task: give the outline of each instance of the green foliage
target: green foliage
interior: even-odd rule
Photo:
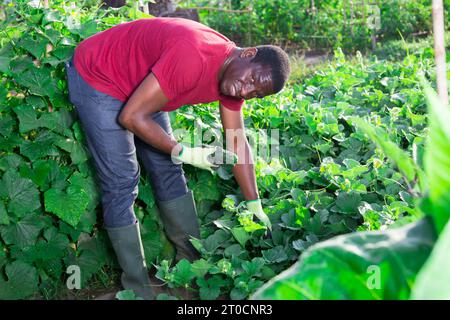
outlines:
[[[143,300],[143,298],[136,296],[135,292],[132,290],[121,290],[123,291],[119,291],[116,295],[116,298],[119,300]]]
[[[448,210],[450,203],[450,189],[448,174],[450,170],[449,153],[450,132],[448,128],[450,113],[447,106],[439,99],[434,91],[422,80],[429,107],[430,130],[425,157],[425,172],[429,182],[429,190],[421,190],[430,194],[422,203],[420,208],[429,216],[419,222],[411,223],[401,228],[373,233],[363,232],[340,236],[313,246],[302,255],[300,262],[267,284],[252,297],[262,299],[373,299],[444,298],[449,296],[448,285],[448,276],[438,280],[437,272],[449,265],[448,250],[449,231],[445,229],[449,219]],[[358,119],[358,124],[386,153],[394,161],[409,180],[413,179],[418,171],[413,162],[407,155],[380,132],[376,132],[375,128]],[[369,267],[376,271],[375,284],[370,282]],[[443,229],[444,231],[435,246],[436,237]],[[420,275],[414,288],[412,287],[419,270]],[[430,259],[426,260],[433,248],[433,253]]]
[[[263,206],[274,227],[270,238],[264,237],[264,230],[247,210],[235,182],[231,180],[221,180],[205,171],[203,179],[208,188],[191,183],[199,192],[194,195],[200,204],[208,200],[222,197],[222,207],[212,206],[208,212],[200,214],[202,222],[201,239],[193,239],[192,243],[202,255],[202,269],[188,285],[192,288],[199,285],[201,297],[227,296],[233,299],[245,299],[272,277],[289,267],[311,247],[336,235],[358,231],[387,229],[420,219],[423,215],[417,208],[416,201],[421,194],[423,153],[427,122],[426,105],[417,77],[420,68],[429,69],[431,61],[423,57],[410,56],[400,63],[363,59],[360,55],[351,64],[340,51],[336,51],[335,60],[308,78],[285,89],[281,94],[261,100],[247,101],[244,115],[249,141],[255,145],[256,175]],[[191,131],[220,127],[220,121],[209,105],[183,108],[172,117],[173,128],[186,128]],[[375,127],[373,136],[388,137],[393,142],[387,143],[380,138],[379,148],[353,120],[357,117],[363,117]],[[279,130],[279,158],[259,148],[270,140],[276,129]],[[176,286],[169,260],[158,266],[164,269],[159,278],[172,286]],[[244,272],[244,265],[259,258],[264,268],[250,276]],[[214,278],[223,280],[220,290],[206,279]],[[402,282],[406,292],[410,289],[409,282]],[[416,270],[417,266],[408,273],[408,281]],[[189,142],[189,137],[177,137],[181,140]],[[215,184],[207,184],[207,175]],[[431,248],[422,255],[423,262]]]
[[[335,49],[340,47],[347,51],[366,50],[371,47],[371,39],[372,33],[383,42],[392,39],[400,39],[400,33],[404,38],[413,37],[415,33],[426,32],[431,32],[431,0],[387,0],[372,2],[352,2],[336,0],[325,0],[312,2],[308,0],[247,0],[231,1],[229,7],[219,0],[195,0],[188,3],[197,7],[214,7],[223,9],[246,10],[251,11],[241,13],[216,10],[200,10],[200,20],[204,23],[219,31],[243,46],[269,43],[311,49]],[[373,31],[371,26],[377,19],[379,23]],[[448,13],[448,5],[444,8]]]
[[[81,126],[73,107],[69,102],[64,64],[72,55],[75,47],[81,40],[118,23],[144,16],[127,6],[119,10],[107,9],[71,7],[69,2],[52,0],[50,10],[35,6],[26,0],[12,2],[5,6],[5,18],[0,23],[0,77],[2,82],[0,96],[0,299],[20,299],[32,296],[47,298],[47,288],[64,286],[67,266],[78,265],[81,270],[83,288],[87,287],[90,279],[105,267],[117,266],[108,238],[101,228],[101,216],[100,195]],[[154,212],[154,201],[146,179],[141,179],[138,212],[144,212],[140,216],[144,246],[149,266],[155,261],[157,256],[168,257],[167,240],[161,234],[161,226]]]
[[[431,251],[435,238],[433,227],[429,220],[422,220],[404,227],[382,231],[360,232],[333,238],[316,245],[302,255],[301,260],[291,268],[272,280],[253,295],[251,299],[286,299],[290,300],[311,299],[408,299],[411,286],[417,273]]]
[[[308,248],[337,235],[363,230],[377,230],[419,219],[421,214],[416,208],[417,180],[411,172],[410,161],[402,159],[394,166],[383,147],[377,148],[352,121],[355,116],[364,117],[403,150],[399,155],[413,154],[414,168],[421,167],[426,128],[425,102],[417,83],[418,69],[429,69],[431,63],[428,56],[410,56],[400,62],[366,60],[359,56],[350,63],[339,49],[333,61],[310,76],[286,88],[281,94],[248,102],[243,111],[249,140],[260,147],[275,139],[278,129],[280,144],[273,150],[255,149],[255,169],[263,207],[273,225],[272,235],[266,238],[264,228],[247,209],[235,179],[229,179],[228,172],[212,173],[185,166],[188,185],[193,191],[201,224],[201,238],[191,240],[203,257],[192,263],[182,261],[172,267],[173,249],[163,234],[150,184],[146,176],[140,178],[138,199],[134,208],[141,225],[141,233],[148,266],[158,265],[157,276],[170,286],[199,291],[200,299],[216,299],[223,296],[235,299],[246,299],[267,281],[295,263]],[[71,9],[65,1],[51,1],[52,9],[30,7],[24,0],[7,7],[7,19],[0,25],[0,73],[3,84],[0,88],[0,269],[1,297],[22,298],[43,295],[46,285],[63,283],[68,265],[78,265],[81,269],[83,288],[106,267],[118,267],[106,234],[102,228],[100,198],[83,131],[67,95],[64,66],[77,43],[89,36],[121,22],[136,18],[138,13],[129,8],[99,10],[95,7]],[[179,141],[188,142],[195,130],[221,129],[220,118],[216,105],[184,106],[170,115],[173,129],[187,129],[188,135],[177,137]],[[274,21],[273,15],[290,15],[267,6],[264,19]],[[287,18],[273,34],[280,34],[292,27]],[[17,280],[23,271],[31,280],[25,285]],[[271,1],[270,5],[294,5],[287,2]],[[130,293],[122,293],[121,298],[134,298]],[[318,17],[316,22],[333,23]],[[174,297],[162,295],[157,299],[170,299]],[[220,132],[210,140],[222,137]],[[279,157],[271,153],[278,150]],[[406,161],[406,167],[398,164]]]
[[[0,299],[22,299],[31,295],[37,290],[38,286],[38,277],[37,272],[35,268],[23,262],[15,261],[5,267],[5,272],[7,277],[7,281],[0,278]]]
[[[415,164],[413,160],[408,153],[403,150],[390,140],[386,133],[378,128],[375,128],[363,120],[359,118],[355,118],[351,120],[359,126],[362,130],[362,131],[368,135],[370,139],[377,143],[377,144],[383,151],[388,157],[388,158],[396,164],[399,170],[405,177],[408,182],[413,182],[417,176],[423,176],[421,169]]]
[[[448,125],[450,120],[450,111],[447,105],[444,105],[433,90],[427,85],[425,89],[430,112],[430,132],[425,157],[425,166],[429,182],[429,200],[430,206],[424,209],[426,213],[432,215],[438,232],[441,232],[447,223],[450,217],[450,213],[448,209],[450,204],[450,129]]]

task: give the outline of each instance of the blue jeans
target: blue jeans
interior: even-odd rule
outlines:
[[[92,156],[100,186],[104,222],[104,226],[108,228],[121,227],[136,223],[136,218],[133,207],[136,198],[138,194],[138,186],[141,169],[138,160],[142,163],[150,179],[155,198],[160,201],[171,200],[187,194],[188,190],[183,170],[180,164],[173,163],[170,155],[166,154],[146,143],[118,123],[118,116],[125,103],[111,96],[96,90],[83,80],[72,63],[72,59],[66,63],[66,71],[70,101],[75,107],[86,137],[88,150]],[[152,117],[168,134],[172,134],[168,112],[155,112]]]

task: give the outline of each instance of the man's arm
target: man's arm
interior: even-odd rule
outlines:
[[[254,169],[253,160],[250,147],[247,139],[245,133],[242,111],[232,111],[220,105],[220,114],[223,127],[225,132],[226,142],[226,149],[238,155],[238,162],[232,169],[236,180],[240,187],[245,200],[253,200],[259,198]]]
[[[181,149],[176,140],[165,132],[152,118],[152,114],[158,111],[168,103],[168,99],[163,92],[156,77],[151,72],[140,84],[130,97],[120,113],[118,121],[123,126],[135,134],[144,141],[156,148],[166,153],[171,154],[173,148],[177,147],[176,153]]]

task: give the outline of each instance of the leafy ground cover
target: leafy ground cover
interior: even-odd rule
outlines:
[[[401,155],[395,165],[352,121],[353,117],[364,117],[377,128],[376,134],[398,145],[421,167],[427,127],[426,105],[417,80],[419,70],[430,70],[433,58],[428,50],[395,63],[363,58],[360,54],[350,63],[340,50],[336,50],[334,59],[308,77],[290,85],[279,95],[247,103],[244,112],[248,136],[255,146],[260,146],[279,135],[279,157],[259,157],[256,164],[257,180],[264,207],[272,222],[273,230],[270,237],[265,236],[265,229],[251,218],[243,202],[236,182],[224,173],[213,174],[190,167],[185,168],[189,187],[193,190],[201,223],[201,239],[191,240],[203,257],[194,263],[184,261],[172,266],[173,249],[164,235],[148,180],[142,175],[135,210],[142,227],[141,231],[148,265],[157,266],[157,276],[171,286],[198,291],[200,299],[215,299],[220,296],[235,299],[245,299],[277,274],[294,264],[310,246],[337,235],[366,230],[381,230],[419,219],[422,215],[416,208],[415,198],[421,193],[419,171],[404,171],[408,158]],[[67,95],[67,87],[63,66],[79,41],[115,24],[144,16],[128,7],[100,11],[71,8],[62,1],[54,1],[51,10],[27,6],[25,1],[18,1],[7,7],[7,18],[0,27],[0,156],[0,298],[57,298],[66,293],[67,266],[78,265],[82,272],[82,288],[88,288],[94,282],[110,287],[118,278],[106,276],[118,267],[105,232],[101,227],[101,209],[94,171],[85,147],[84,135]],[[170,115],[174,129],[198,130],[221,129],[217,104],[197,106],[187,106]],[[178,136],[181,141],[190,142],[191,134]],[[220,139],[219,130],[210,140]],[[123,299],[134,296],[122,292]]]
[[[264,233],[248,216],[237,189],[231,189],[222,201],[222,209],[200,211],[202,222],[202,241],[193,241],[204,258],[190,265],[185,261],[170,269],[167,261],[160,264],[158,275],[171,285],[191,287],[194,282],[200,287],[200,298],[213,299],[221,293],[229,292],[232,299],[244,299],[257,287],[295,262],[309,246],[339,234],[365,230],[381,230],[418,219],[422,214],[415,209],[415,198],[420,192],[418,185],[420,173],[408,171],[405,176],[402,170],[410,165],[407,155],[414,155],[416,161],[421,164],[426,130],[425,102],[417,83],[416,74],[420,68],[428,69],[430,62],[427,57],[410,56],[400,63],[360,59],[354,64],[347,63],[343,54],[337,51],[333,61],[314,75],[292,86],[276,97],[248,103],[244,112],[247,128],[255,128],[252,133],[280,129],[280,159],[257,159],[257,180],[264,206],[274,226],[271,238],[265,238]],[[398,150],[397,165],[389,161],[381,149],[377,148],[351,120],[354,116],[364,117],[377,127],[376,135],[382,140],[389,139],[402,146],[402,150]],[[186,113],[176,114],[175,125],[186,128],[194,121],[201,121],[204,128],[219,125],[209,106],[203,108],[195,107],[195,114],[201,115],[201,120],[194,118],[193,108],[186,108]],[[223,197],[211,187],[200,185],[194,179],[193,187],[200,207],[205,200],[219,201]],[[217,178],[219,192],[225,186],[237,187],[230,181],[221,181]],[[257,137],[265,139],[263,133]]]
[[[449,193],[450,187],[450,178],[448,174],[450,167],[450,133],[447,126],[450,115],[447,104],[442,103],[435,93],[425,84],[424,92],[428,99],[430,128],[425,150],[425,170],[419,175],[422,198],[418,207],[427,217],[398,228],[392,228],[387,230],[359,232],[338,236],[313,246],[304,253],[296,264],[259,289],[253,298],[260,299],[420,299],[449,299],[449,278],[437,276],[438,269],[444,270],[450,266],[446,250],[450,229],[448,208],[450,201]],[[398,155],[403,153],[400,149],[389,141],[372,134],[375,128],[357,117],[356,122],[400,168],[403,174],[421,171],[411,158],[400,165]],[[404,153],[402,157],[409,158]]]

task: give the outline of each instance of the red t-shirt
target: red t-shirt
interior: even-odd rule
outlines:
[[[220,68],[225,60],[236,46],[234,42],[210,28],[197,22],[180,18],[146,18],[120,24],[92,36],[82,41],[75,50],[74,59],[74,64],[81,77],[95,89],[125,102],[148,74],[152,72],[158,80],[162,90],[169,100],[162,111],[171,111],[187,104],[207,103],[219,100],[222,105],[232,110],[240,110],[243,104],[243,100],[227,96],[221,94],[217,77]]]

